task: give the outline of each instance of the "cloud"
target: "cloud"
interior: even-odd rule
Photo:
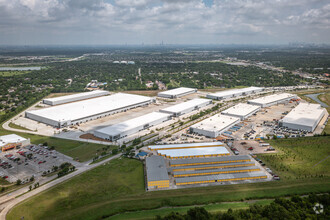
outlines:
[[[24,43],[54,43],[57,39],[59,43],[67,43],[74,42],[80,44],[94,42],[102,44],[133,43],[153,43],[163,41],[170,43],[284,43],[294,40],[301,41],[309,41],[330,43],[330,39],[325,36],[330,34],[330,4],[321,0],[213,0],[212,4],[199,0],[53,0],[0,0],[0,24],[2,35],[0,35],[0,44],[6,44],[23,43],[21,39],[24,39]]]

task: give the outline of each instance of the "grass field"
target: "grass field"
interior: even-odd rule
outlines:
[[[25,130],[31,131],[31,130],[21,126],[13,123],[11,121],[9,124],[9,127],[16,129]]]
[[[19,75],[25,74],[30,72],[32,71],[0,71],[0,76],[4,76],[6,77],[10,76]]]
[[[282,181],[277,181],[204,187],[145,192],[142,163],[132,159],[118,159],[72,179],[22,203],[10,212],[8,219],[17,219],[24,215],[25,219],[41,219],[46,218],[69,219],[96,219],[112,217],[125,219],[126,214],[129,219],[131,214],[126,212],[135,212],[139,216],[143,216],[145,211],[147,216],[167,214],[168,207],[185,208],[176,206],[210,205],[216,203],[245,200],[271,198],[299,194],[330,192],[329,159],[324,160],[329,153],[329,137],[313,137],[309,138],[273,140],[272,145],[282,151],[278,159],[272,155],[262,156],[262,159],[282,177]],[[307,172],[306,177],[302,172]],[[124,213],[121,217],[118,213]]]
[[[327,110],[330,114],[330,92],[326,92],[326,93],[319,95],[318,97],[322,102],[326,103],[329,107],[327,107]],[[324,130],[325,133],[330,134],[330,122],[329,120]]]

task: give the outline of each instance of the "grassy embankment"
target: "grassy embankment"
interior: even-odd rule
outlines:
[[[327,107],[327,110],[330,114],[330,91],[326,92],[324,94],[320,94],[318,97],[322,102],[326,103],[329,107]],[[325,133],[330,134],[330,122],[329,120],[324,130]]]
[[[146,216],[167,214],[175,208],[181,208],[185,211],[183,206],[204,205],[219,203],[223,202],[270,198],[298,194],[330,192],[330,160],[325,158],[330,154],[328,145],[330,137],[309,137],[307,138],[272,140],[271,144],[280,151],[280,155],[270,154],[260,156],[264,162],[281,176],[281,181],[262,182],[256,183],[214,186],[150,192],[145,192],[144,185],[143,165],[140,161],[129,159],[116,159],[105,165],[96,168],[55,187],[28,200],[15,207],[9,214],[8,219],[17,219],[23,216],[27,219],[42,219],[46,218],[69,219],[95,219],[111,217],[121,218],[130,217],[136,215],[138,219],[145,214]]]

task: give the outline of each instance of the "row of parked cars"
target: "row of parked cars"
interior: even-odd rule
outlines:
[[[268,173],[272,175],[274,180],[280,180],[280,177],[273,172],[270,168],[265,168],[265,169]],[[261,164],[263,166],[265,166],[265,162],[264,164],[263,161],[255,156],[255,155],[252,156],[256,158],[254,159]]]

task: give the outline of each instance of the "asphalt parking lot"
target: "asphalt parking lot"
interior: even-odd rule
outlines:
[[[41,176],[45,172],[51,171],[54,166],[58,166],[65,162],[73,163],[73,161],[68,157],[54,150],[50,150],[47,146],[37,145],[28,145],[28,146],[17,149],[4,152],[0,152],[0,176],[10,182],[15,182],[19,179],[24,182],[29,179],[33,176],[36,177]]]

